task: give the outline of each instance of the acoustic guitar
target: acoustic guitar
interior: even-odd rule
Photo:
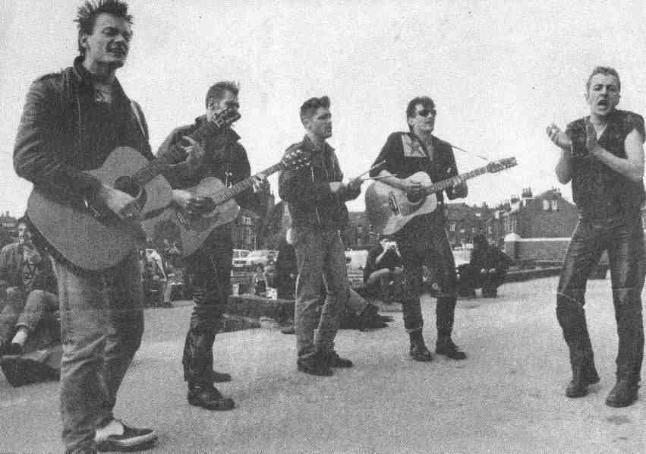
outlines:
[[[182,247],[182,255],[187,256],[192,254],[202,245],[213,229],[224,224],[234,221],[238,215],[240,208],[233,198],[252,187],[258,173],[228,187],[216,177],[207,177],[201,180],[199,184],[191,188],[185,189],[197,197],[210,198],[214,208],[208,212],[199,214],[191,213],[175,204],[167,208],[165,212],[157,218],[144,221],[144,229],[148,232],[153,232],[155,224],[161,220],[169,220],[175,223],[179,228]],[[260,172],[266,176],[270,175],[284,169],[294,169],[306,166],[309,162],[304,153],[298,149],[286,153],[280,162]]]
[[[373,182],[366,191],[365,201],[368,218],[375,231],[389,236],[399,231],[411,220],[417,216],[434,212],[437,208],[437,198],[434,194],[468,179],[487,173],[495,173],[517,165],[516,159],[512,157],[493,162],[487,165],[434,184],[426,172],[416,172],[405,180],[422,182],[423,188],[422,193],[414,198],[407,194],[404,190],[396,188],[378,180]]]
[[[65,197],[45,191],[35,186],[29,197],[27,205],[27,216],[54,255],[67,261],[75,267],[89,271],[100,271],[110,268],[119,263],[140,243],[146,238],[139,222],[123,220],[106,208],[93,205],[80,199]],[[135,198],[144,219],[162,212],[172,201],[172,189],[161,173],[172,164],[186,158],[186,152],[177,145],[164,157],[149,161],[135,149],[128,147],[119,147],[112,151],[100,168],[87,171],[103,184],[125,192]],[[211,121],[207,122],[190,135],[196,141],[211,134],[240,117],[236,111],[225,110]]]

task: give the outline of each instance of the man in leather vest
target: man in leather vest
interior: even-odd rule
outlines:
[[[570,123],[563,133],[554,123],[547,128],[548,137],[562,150],[555,173],[562,184],[572,183],[573,198],[579,213],[579,221],[572,236],[558,284],[556,314],[569,350],[573,376],[564,394],[572,398],[586,396],[589,386],[600,380],[595,367],[592,348],[586,324],[584,305],[587,280],[604,250],[608,253],[619,345],[616,361],[616,384],[607,397],[606,404],[613,407],[623,407],[632,404],[637,398],[644,344],[641,294],[644,283],[645,269],[644,243],[640,209],[644,199],[643,173],[644,169],[644,120],[639,114],[616,109],[620,96],[620,80],[616,69],[599,66],[592,71],[586,86],[586,99],[590,109],[590,115]]]

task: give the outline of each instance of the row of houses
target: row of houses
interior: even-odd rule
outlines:
[[[576,208],[572,203],[563,198],[559,189],[552,189],[534,196],[530,188],[523,189],[522,196],[514,196],[493,208],[487,205],[469,205],[465,203],[450,203],[446,204],[447,226],[447,233],[451,244],[456,247],[472,243],[473,237],[477,234],[484,234],[490,242],[502,246],[505,238],[511,233],[523,238],[558,238],[570,236],[578,219]],[[374,244],[379,235],[370,224],[365,212],[351,212],[350,217],[350,227],[346,233],[346,237],[351,247],[362,247]]]

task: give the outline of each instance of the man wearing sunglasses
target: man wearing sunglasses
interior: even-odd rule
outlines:
[[[456,360],[466,359],[466,355],[451,340],[457,292],[455,263],[444,227],[446,220],[443,208],[443,194],[438,192],[438,208],[431,213],[421,214],[411,220],[394,235],[402,258],[405,281],[405,294],[403,304],[404,326],[410,337],[410,356],[417,361],[432,361],[432,356],[425,344],[422,333],[423,321],[420,302],[420,296],[423,291],[423,265],[432,266],[438,271],[441,289],[437,297],[436,314],[437,335],[436,352]],[[409,102],[406,112],[409,132],[396,132],[390,135],[374,163],[385,162],[380,170],[371,171],[371,176],[379,176],[381,181],[393,187],[404,191],[411,197],[422,196],[423,184],[411,176],[419,172],[426,172],[434,183],[454,176],[458,173],[451,145],[433,135],[436,113],[434,101],[427,96],[414,98]],[[461,183],[446,190],[449,199],[467,197],[468,189],[465,183]]]
[[[212,383],[231,381],[230,374],[214,372],[212,351],[215,335],[220,328],[229,293],[233,251],[232,222],[215,228],[197,251],[185,258],[186,271],[190,277],[194,306],[186,339],[183,356],[184,377],[188,384],[188,404],[212,410],[231,410],[234,406],[233,399],[223,397]],[[221,81],[210,87],[206,96],[206,113],[196,119],[193,124],[175,129],[160,147],[158,157],[172,152],[173,148],[192,136],[198,138],[198,142],[190,140],[188,146],[184,147],[190,154],[199,156],[197,167],[182,167],[183,174],[178,173],[169,179],[174,188],[189,188],[198,184],[203,178],[214,177],[229,187],[250,176],[250,166],[245,148],[239,142],[240,136],[229,126],[239,118],[238,86],[235,82]],[[235,197],[236,202],[242,207],[264,215],[266,199],[258,193],[267,190],[268,184],[264,178],[259,178],[252,189],[248,190]],[[190,191],[176,191],[184,194],[182,198],[176,196],[175,201],[190,213],[198,214],[208,212],[214,208],[211,199],[196,197]]]

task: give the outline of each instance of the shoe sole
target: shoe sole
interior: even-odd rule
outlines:
[[[297,371],[305,373],[311,375],[325,377],[334,375],[333,371],[331,370],[323,372],[315,371],[314,370],[305,368],[299,365],[297,365]]]
[[[206,409],[212,411],[227,411],[231,410],[235,408],[234,402],[230,399],[225,399],[222,404],[214,407],[202,404],[202,403],[189,399],[188,398],[188,403],[193,406]],[[231,401],[231,403],[228,402]]]
[[[156,444],[157,440],[157,435],[153,434],[153,437],[144,441],[140,441],[135,444],[128,443],[127,445],[122,442],[108,440],[101,442],[97,444],[97,451],[102,452],[134,452],[151,449]]]

